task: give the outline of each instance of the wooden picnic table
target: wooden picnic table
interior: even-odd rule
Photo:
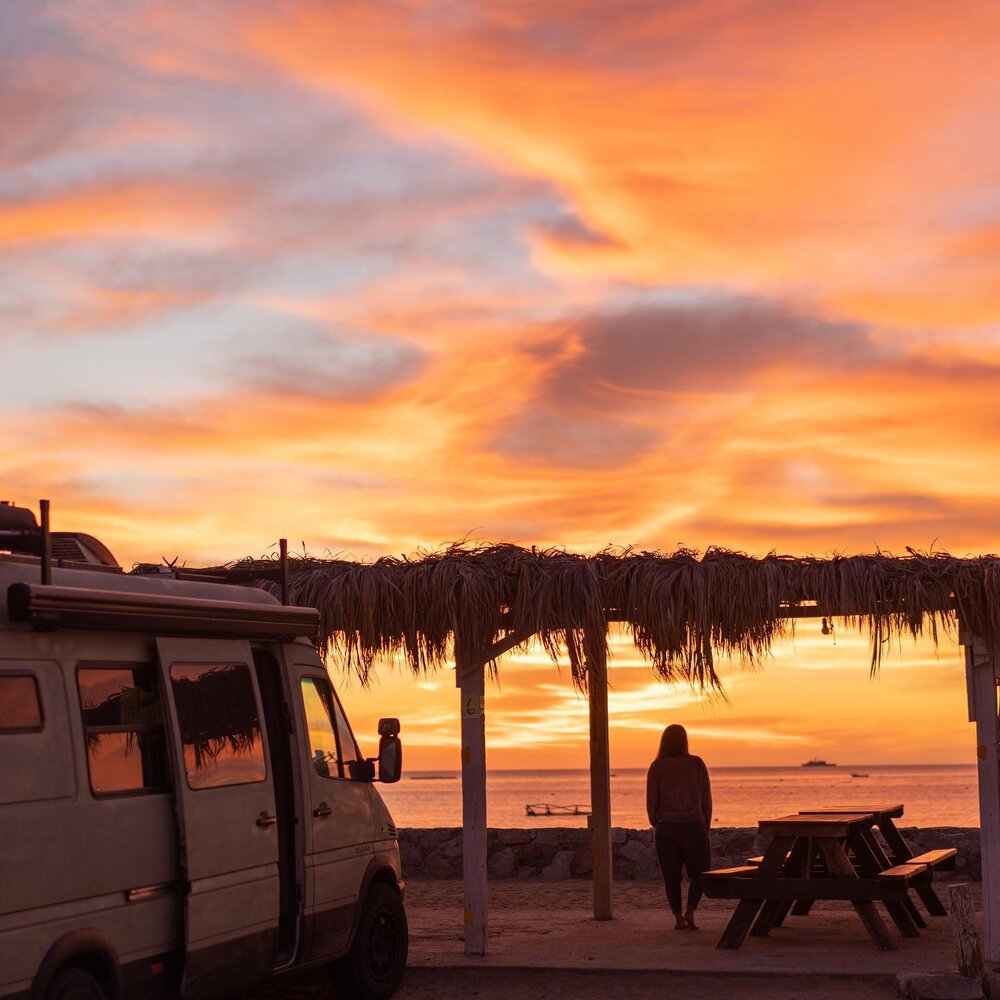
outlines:
[[[892,821],[904,815],[904,805],[900,803],[869,806],[810,808],[801,812],[823,815],[849,812],[873,814],[873,827],[878,829],[888,849],[887,854],[871,832],[871,828],[863,832],[871,853],[882,870],[910,863],[925,863],[932,867],[954,867],[954,859],[958,851],[952,848],[942,849],[916,856]],[[947,910],[929,882],[921,881],[912,886],[931,916],[947,916]],[[925,927],[926,923],[908,897],[906,904],[917,927]],[[804,901],[801,907],[797,904],[793,912],[797,915],[808,913],[810,903]]]
[[[822,900],[849,900],[874,942],[882,950],[896,949],[875,903],[882,902],[901,933],[909,938],[920,935],[909,904],[908,887],[911,883],[930,884],[931,865],[909,862],[893,866],[871,834],[879,810],[869,812],[801,813],[759,822],[759,833],[772,838],[759,864],[710,872],[705,875],[705,893],[711,898],[731,898],[740,900],[718,944],[718,948],[739,948],[747,934],[765,936],[782,921],[794,904]]]
[[[900,803],[886,805],[868,805],[838,806],[803,809],[800,813],[825,814],[848,813],[869,813],[873,815],[873,825],[878,828],[890,850],[890,855],[893,864],[904,863],[913,857],[913,853],[892,821],[904,815],[904,805]]]

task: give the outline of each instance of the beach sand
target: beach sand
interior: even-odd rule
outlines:
[[[490,943],[487,957],[468,957],[464,955],[462,886],[459,880],[412,880],[406,892],[411,935],[409,968],[397,996],[402,1000],[468,996],[482,999],[578,997],[582,1000],[667,997],[706,1000],[724,994],[737,1000],[795,1000],[809,997],[836,1000],[889,1000],[896,995],[895,974],[902,971],[955,972],[955,959],[949,918],[930,918],[919,939],[902,939],[890,928],[899,950],[882,953],[875,948],[849,903],[819,903],[807,918],[792,918],[766,938],[748,938],[738,951],[720,951],[715,946],[735,903],[707,900],[699,910],[700,931],[674,932],[659,883],[616,882],[613,891],[615,919],[598,923],[591,917],[592,887],[587,880],[549,881],[499,881],[490,883]],[[288,1000],[313,1000],[334,995],[322,973],[280,982],[244,996]]]
[[[409,970],[396,997],[400,1000],[435,1000],[470,997],[480,1000],[548,1000],[552,998],[575,998],[583,1000],[718,1000],[723,996],[727,1000],[894,1000],[897,996],[896,984],[884,979],[856,977],[837,980],[829,977],[787,976],[777,981],[774,977],[727,975],[724,980],[717,976],[664,972],[631,972],[597,969],[588,971],[570,970],[499,970],[494,968],[478,970],[443,969],[437,970]]]

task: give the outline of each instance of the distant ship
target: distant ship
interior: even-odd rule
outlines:
[[[803,767],[834,767],[837,765],[826,761],[818,758],[813,758],[801,765]]]

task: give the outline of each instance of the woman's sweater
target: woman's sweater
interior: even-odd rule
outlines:
[[[682,756],[657,758],[650,766],[647,777],[647,812],[650,824],[654,826],[661,821],[676,822],[699,821],[710,827],[712,816],[712,802],[710,782],[706,766],[700,757],[688,754]]]

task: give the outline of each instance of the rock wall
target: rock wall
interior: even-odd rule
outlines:
[[[487,834],[488,870],[490,879],[560,879],[589,877],[593,870],[588,830],[584,828],[544,828],[540,829],[489,829]],[[462,878],[461,828],[434,828],[430,829],[401,829],[399,833],[404,878]],[[915,853],[942,847],[957,847],[959,852],[955,872],[943,876],[979,880],[981,876],[979,828],[947,828],[902,828],[901,832]],[[614,876],[616,880],[648,879],[659,880],[660,874],[652,840],[652,830],[634,830],[615,828],[612,832]],[[763,852],[766,842],[755,829],[724,828],[711,830],[713,867],[727,867],[745,864],[746,858]]]

